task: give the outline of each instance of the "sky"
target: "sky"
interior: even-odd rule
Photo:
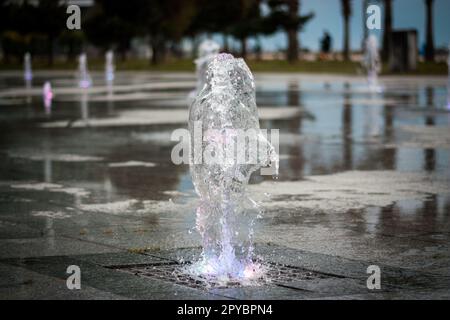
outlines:
[[[341,0],[300,0],[300,14],[306,14],[310,12],[315,12],[315,17],[306,24],[303,30],[299,34],[300,46],[317,52],[319,45],[319,40],[322,36],[325,29],[332,35],[333,42],[333,49],[338,51],[342,49],[343,36],[343,21],[341,11]],[[419,49],[425,41],[425,0],[393,0],[393,29],[417,29],[419,38],[418,43]],[[447,47],[450,43],[450,0],[434,0],[434,15],[435,47]],[[351,49],[359,49],[361,46],[361,41],[363,33],[363,0],[353,0],[352,5],[353,13],[350,19],[350,25]],[[278,32],[272,36],[261,38],[263,49],[271,51],[286,48],[286,37],[284,33]],[[381,1],[372,0],[368,3],[379,4],[382,11],[382,22],[384,18],[383,6]],[[254,43],[252,39],[249,41],[250,47]],[[377,36],[382,35],[379,31]]]

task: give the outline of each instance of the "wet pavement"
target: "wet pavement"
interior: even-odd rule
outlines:
[[[172,264],[195,259],[200,241],[194,227],[196,199],[187,166],[176,166],[169,159],[174,142],[169,138],[175,128],[186,127],[187,107],[186,97],[195,84],[192,74],[119,72],[113,91],[103,83],[103,73],[94,74],[94,88],[85,91],[77,89],[73,74],[66,72],[42,72],[35,75],[32,89],[25,89],[20,73],[4,72],[0,74],[0,159],[0,298],[117,299],[121,298],[264,299],[305,299],[328,298],[353,299],[450,298],[450,183],[449,165],[450,143],[450,113],[447,107],[446,77],[389,77],[381,79],[382,93],[369,92],[363,78],[309,75],[256,74],[257,96],[262,128],[280,129],[280,174],[277,180],[253,174],[251,190],[265,212],[256,222],[255,237],[258,252],[266,263],[276,263],[327,276],[268,284],[262,287],[204,289],[153,277],[141,277],[124,272],[120,266]],[[68,290],[65,283],[67,265],[80,265],[82,273],[82,290]],[[369,264],[381,267],[382,290],[368,290],[365,283]],[[51,80],[55,95],[51,109],[44,108],[41,92],[45,80]]]

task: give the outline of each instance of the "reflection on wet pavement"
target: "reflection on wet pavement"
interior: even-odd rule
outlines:
[[[446,96],[446,78],[381,78],[385,93],[371,93],[362,78],[257,74],[257,101],[262,113],[261,128],[280,129],[280,173],[278,181],[256,175],[252,178],[253,190],[261,196],[265,214],[257,223],[256,242],[269,242],[309,251],[449,275],[450,259],[450,187],[449,180],[450,114],[445,107]],[[195,197],[187,166],[176,166],[170,162],[171,149],[176,142],[170,141],[171,132],[178,127],[186,127],[187,106],[183,98],[194,86],[193,76],[189,74],[170,74],[118,73],[115,91],[106,94],[98,74],[93,77],[99,87],[84,93],[75,87],[75,81],[63,73],[37,74],[33,89],[21,88],[20,75],[0,74],[1,167],[0,172],[0,258],[108,252],[139,248],[170,248],[196,246],[200,243],[194,228]],[[55,95],[50,114],[45,110],[41,95],[41,83],[51,80]]]

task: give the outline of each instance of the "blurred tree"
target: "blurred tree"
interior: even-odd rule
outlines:
[[[31,23],[35,22],[34,30],[46,35],[47,39],[47,50],[48,64],[49,66],[53,65],[54,57],[54,45],[57,38],[66,27],[66,8],[62,2],[53,0],[39,0],[38,4],[35,10],[34,16],[30,19]]]
[[[238,2],[240,8],[240,12],[236,15],[237,21],[233,23],[230,29],[230,33],[237,39],[241,42],[241,51],[240,53],[243,58],[246,58],[247,54],[247,39],[252,36],[255,36],[262,32],[262,26],[263,22],[260,9],[261,0],[233,0]]]
[[[192,37],[197,34],[202,33],[222,33],[224,40],[224,51],[229,51],[228,40],[230,34],[231,34],[234,24],[238,22],[241,15],[241,6],[244,1],[238,0],[223,1],[219,0],[197,0],[196,3],[197,9],[190,25],[186,32],[186,33]]]
[[[346,61],[350,60],[349,38],[350,38],[349,20],[351,16],[352,12],[351,5],[351,0],[341,0],[342,9],[342,13],[344,20],[344,29],[343,50],[343,56]]]
[[[9,55],[5,47],[5,32],[8,25],[9,11],[9,6],[7,6],[7,0],[0,0],[0,48],[2,49],[3,55],[3,59],[7,62],[5,63],[9,63]]]
[[[150,37],[150,43],[152,50],[151,64],[157,64],[163,61],[166,53],[167,43],[171,41],[176,43],[182,39],[182,37],[188,34],[192,21],[196,14],[197,8],[197,0],[153,0],[149,1],[143,0],[138,0],[142,2],[140,8],[145,16],[145,26]]]
[[[425,0],[426,10],[426,36],[425,53],[425,57],[426,61],[434,61],[435,52],[433,34],[433,0]]]
[[[94,7],[87,15],[83,23],[85,32],[88,40],[95,45],[101,48],[105,51],[109,49],[116,49],[119,53],[123,61],[126,57],[126,53],[130,46],[130,40],[135,36],[145,33],[145,13],[139,9],[144,0],[97,0]]]
[[[387,61],[390,51],[391,45],[392,23],[392,1],[394,0],[384,0],[384,6],[385,12],[384,12],[383,43],[382,57],[384,61]]]
[[[271,10],[270,16],[266,19],[266,31],[270,30],[272,31],[281,28],[287,33],[288,42],[287,55],[288,62],[294,62],[298,60],[299,45],[298,36],[298,31],[315,15],[311,13],[303,16],[299,16],[300,3],[299,0],[267,0],[269,6]]]
[[[74,61],[77,55],[81,52],[85,38],[85,34],[80,30],[64,30],[60,36],[58,43],[62,45],[66,49],[67,57],[69,61]]]
[[[105,49],[115,46],[120,53],[123,59],[130,45],[130,41],[134,36],[145,35],[149,36],[152,53],[151,63],[156,64],[163,61],[169,41],[172,41],[170,47],[177,51],[179,47],[178,43],[182,37],[186,35],[197,7],[196,5],[199,0],[129,0],[125,1],[121,0],[97,0],[95,6],[91,11],[85,22],[86,34],[90,42]]]
[[[37,26],[35,17],[36,11],[36,6],[30,4],[30,2],[25,0],[20,2],[14,1],[2,1],[0,13],[1,38],[5,60],[9,61],[11,56],[15,56],[21,61],[25,51],[30,51],[30,42],[32,33],[35,33],[36,26]]]

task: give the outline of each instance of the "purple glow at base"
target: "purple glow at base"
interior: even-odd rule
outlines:
[[[30,82],[32,80],[33,76],[31,71],[29,72],[25,72],[24,77],[25,81]]]
[[[91,81],[87,80],[83,80],[79,81],[79,87],[85,89],[90,88],[91,86]]]
[[[46,81],[43,87],[43,95],[44,107],[47,114],[49,114],[51,110],[53,95],[54,97],[52,90],[50,82]]]
[[[266,270],[261,264],[254,262],[250,262],[247,264],[243,264],[236,260],[228,261],[233,263],[227,267],[221,262],[211,259],[209,260],[202,260],[185,268],[184,272],[195,278],[200,277],[212,282],[218,283],[222,286],[226,286],[230,283],[238,283],[244,286],[253,286],[263,284],[270,280],[266,277]]]

